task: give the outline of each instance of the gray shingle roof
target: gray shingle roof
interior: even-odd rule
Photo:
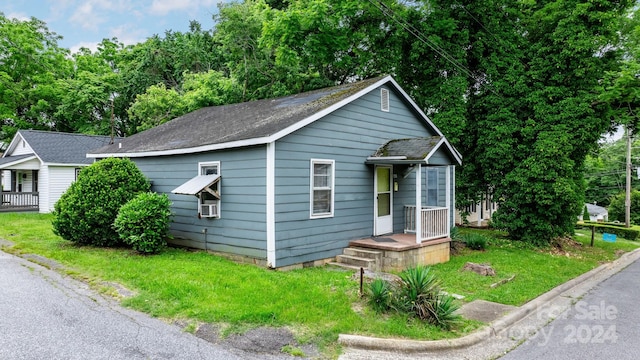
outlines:
[[[90,151],[107,145],[110,141],[110,136],[102,136],[56,132],[29,130],[20,130],[19,133],[42,161],[46,163],[67,164],[90,164],[94,161],[85,156]]]
[[[229,105],[203,108],[179,117],[161,125],[123,139],[120,146],[116,144],[97,149],[91,154],[137,153],[195,148],[201,146],[268,137],[277,133],[337,103],[383,79],[380,77],[357,82],[303,93],[291,96],[274,99],[268,99]]]
[[[442,136],[431,136],[431,137],[400,139],[391,140],[378,149],[371,157],[384,157],[405,156],[407,160],[424,160],[431,151],[439,144],[442,139]]]
[[[33,155],[35,154],[23,154],[25,155],[7,156],[9,157],[0,158],[0,166],[6,164],[10,163],[24,159],[35,156]]]

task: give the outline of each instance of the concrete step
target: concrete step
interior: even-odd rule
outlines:
[[[349,255],[343,255],[345,254],[336,256],[336,262],[353,266],[360,267],[371,270],[374,270],[376,266],[376,260],[374,259],[365,258]]]
[[[342,268],[356,272],[358,272],[360,271],[360,267],[346,264],[346,263],[333,262],[329,262],[328,265],[334,266]]]
[[[370,259],[381,260],[382,256],[382,252],[368,249],[354,247],[344,248],[343,253],[344,255],[348,255],[357,257],[362,258],[366,258]]]

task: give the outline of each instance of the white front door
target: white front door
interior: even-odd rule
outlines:
[[[376,166],[375,169],[374,184],[375,194],[375,204],[374,235],[388,234],[393,232],[393,188],[392,184],[393,180],[393,175],[392,166]]]

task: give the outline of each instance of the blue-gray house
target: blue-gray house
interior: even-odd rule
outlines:
[[[364,238],[381,239],[381,243],[394,241],[391,234],[402,234],[404,241],[409,237],[411,249],[439,243],[448,255],[449,228],[454,224],[454,185],[455,165],[461,164],[461,157],[443,135],[392,77],[386,76],[285,97],[201,109],[89,153],[89,158],[124,157],[131,158],[150,180],[154,191],[169,194],[174,215],[171,230],[175,244],[237,255],[272,268],[279,268],[322,263],[336,257],[355,240]]]

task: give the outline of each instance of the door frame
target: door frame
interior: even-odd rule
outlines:
[[[393,169],[393,165],[374,165],[374,185],[373,190],[374,200],[374,224],[373,235],[375,236],[393,233],[393,208],[394,202]],[[381,218],[378,215],[378,168],[384,168],[389,170],[389,191],[390,203],[389,214]]]

